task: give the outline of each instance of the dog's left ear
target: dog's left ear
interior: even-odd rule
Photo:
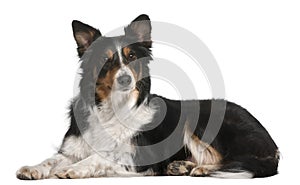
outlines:
[[[92,43],[94,41],[99,37],[101,36],[101,34],[99,30],[92,27],[79,21],[75,20],[74,19],[72,23],[73,35],[78,47],[77,46],[78,56],[81,58],[84,53],[87,49]]]
[[[125,31],[125,35],[129,37],[133,37],[137,39],[138,42],[151,42],[151,28],[152,30],[150,18],[149,19],[148,15],[142,14],[135,19],[124,29]]]

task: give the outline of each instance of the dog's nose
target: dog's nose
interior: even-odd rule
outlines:
[[[119,77],[118,76],[117,80],[120,85],[124,86],[128,86],[131,82],[131,77],[128,75],[123,75]]]

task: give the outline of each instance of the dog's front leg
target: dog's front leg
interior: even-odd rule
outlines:
[[[120,176],[140,176],[136,173],[127,171],[124,166],[113,161],[111,161],[105,158],[100,154],[92,154],[92,155],[83,160],[71,165],[57,170],[57,171],[53,174],[59,178],[77,179],[80,178],[103,177],[114,176],[122,175]]]
[[[72,160],[69,158],[61,154],[57,154],[53,156],[52,157],[45,160],[39,164],[34,166],[24,166],[19,169],[16,173],[17,178],[24,180],[36,180],[48,178],[51,178],[51,174],[50,171],[57,166],[67,166],[71,164],[72,164]]]

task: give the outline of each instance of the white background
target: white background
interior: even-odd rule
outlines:
[[[127,24],[142,12],[148,14],[152,20],[172,23],[185,28],[197,35],[209,48],[215,57],[223,74],[226,90],[226,98],[246,107],[267,128],[279,147],[282,154],[279,169],[279,175],[270,178],[249,180],[224,180],[209,178],[169,177],[119,178],[85,179],[81,180],[47,180],[31,182],[35,184],[111,184],[115,183],[130,184],[172,184],[176,183],[193,184],[266,184],[299,183],[298,177],[299,153],[299,113],[300,45],[300,4],[296,1],[239,1],[178,1],[93,1],[50,1],[46,2],[38,1],[1,1],[0,12],[0,39],[1,63],[0,80],[1,144],[0,159],[1,185],[5,182],[11,184],[24,184],[28,182],[16,180],[15,171],[23,165],[35,164],[52,155],[57,149],[68,126],[66,114],[68,102],[73,94],[73,85],[78,61],[71,29],[71,20],[77,19],[99,28],[103,34],[115,28]],[[196,68],[188,71],[189,74],[199,74],[199,79],[193,78],[195,84],[200,84],[197,98],[210,98],[208,86],[200,70]],[[173,60],[183,66],[187,66],[186,61],[175,60],[180,52],[167,52],[171,49],[155,45],[153,52],[163,58]],[[158,80],[153,81],[152,91],[170,98],[178,98],[173,89]]]

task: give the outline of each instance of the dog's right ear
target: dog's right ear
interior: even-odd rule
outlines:
[[[77,46],[78,56],[81,58],[84,53],[87,49],[92,43],[95,40],[99,37],[101,36],[101,34],[99,30],[92,27],[79,21],[75,20],[73,20],[72,23],[73,35],[78,47]]]

